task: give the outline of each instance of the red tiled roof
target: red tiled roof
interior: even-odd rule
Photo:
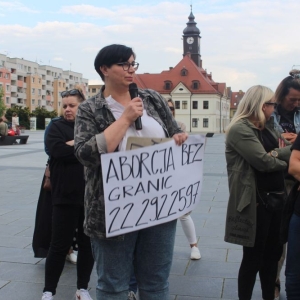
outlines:
[[[197,66],[190,57],[187,55],[182,58],[182,59],[174,68],[170,68],[170,70],[164,71],[158,74],[152,74],[148,73],[140,74],[136,74],[134,80],[139,88],[149,88],[154,90],[162,94],[170,92],[180,83],[184,84],[189,91],[194,94],[222,94],[226,93],[226,83],[217,83],[213,81],[211,74],[207,74],[207,72],[202,68]],[[200,84],[198,89],[192,89],[192,81],[198,81]],[[171,82],[172,86],[170,91],[165,89],[165,82],[167,81]],[[183,69],[187,70],[186,76],[182,76],[181,73]]]

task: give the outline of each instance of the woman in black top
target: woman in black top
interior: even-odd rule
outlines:
[[[300,200],[299,195],[295,202],[294,212],[290,221],[289,228],[288,241],[286,263],[286,269],[285,273],[286,277],[286,291],[288,300],[300,300]],[[296,181],[300,181],[300,133],[299,133],[292,147],[292,153],[290,158],[289,169],[289,174],[295,177]]]
[[[45,285],[42,300],[52,300],[56,292],[56,288],[65,263],[65,258],[71,246],[75,230],[78,228],[78,248],[77,271],[77,284],[76,299],[85,300],[92,300],[87,290],[94,262],[91,249],[90,240],[83,232],[84,210],[83,204],[85,183],[84,185],[84,168],[74,155],[74,122],[79,104],[85,100],[81,90],[77,89],[73,89],[62,93],[62,103],[63,117],[53,122],[50,128],[45,141],[50,154],[50,167],[52,191],[51,195],[53,208],[52,219],[52,237],[50,247],[46,261],[45,278]]]

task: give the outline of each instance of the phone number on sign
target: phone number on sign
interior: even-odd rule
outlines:
[[[110,234],[117,231],[142,226],[144,227],[151,222],[158,221],[168,218],[171,220],[175,219],[172,215],[178,214],[185,210],[188,212],[188,208],[192,205],[196,203],[196,201],[200,185],[200,180],[186,187],[184,187],[173,191],[169,194],[164,194],[159,197],[147,198],[142,201],[142,209],[135,210],[135,203],[132,202],[128,203],[123,207],[115,207],[109,214],[111,220],[108,227],[108,233]]]

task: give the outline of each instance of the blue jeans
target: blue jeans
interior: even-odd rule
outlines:
[[[290,222],[287,248],[286,267],[285,276],[286,274],[286,292],[288,300],[300,300],[300,216],[293,214]]]
[[[171,268],[177,220],[133,232],[124,235],[124,240],[107,239],[91,238],[92,249],[96,263],[98,278],[96,294],[97,300],[127,300],[130,279],[132,274],[132,263],[134,266],[134,272],[137,280],[140,300],[165,300],[169,299],[169,286],[168,279]]]

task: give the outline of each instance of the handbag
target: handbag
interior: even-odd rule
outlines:
[[[47,164],[46,167],[44,175],[45,177],[43,188],[43,189],[47,191],[51,191],[52,186],[51,188],[50,173],[50,171],[49,164]]]
[[[268,192],[260,190],[257,190],[257,193],[261,203],[268,211],[273,212],[283,209],[285,201],[286,201],[286,195],[285,191],[272,191]]]
[[[288,241],[288,236],[289,226],[290,220],[294,212],[294,208],[296,200],[297,200],[300,195],[300,191],[298,190],[300,182],[296,181],[291,190],[287,198],[283,208],[281,223],[280,230],[280,241],[283,245],[284,244]]]

